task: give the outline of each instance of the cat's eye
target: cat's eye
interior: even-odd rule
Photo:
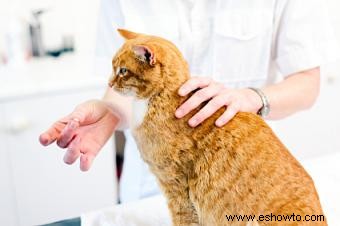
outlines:
[[[128,70],[125,68],[120,68],[119,73],[121,75],[125,75],[126,74]]]

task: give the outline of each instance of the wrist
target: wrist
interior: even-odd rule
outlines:
[[[259,95],[252,90],[248,88],[245,89],[245,90],[247,94],[247,101],[249,104],[248,110],[249,112],[257,114],[258,111],[262,108],[263,104],[261,99]]]
[[[128,128],[130,123],[130,118],[132,117],[128,114],[131,112],[126,112],[124,108],[122,106],[121,102],[115,101],[109,100],[111,99],[106,99],[105,101],[104,97],[101,101],[106,107],[107,108],[109,113],[113,119],[112,122],[117,124],[116,128],[119,130],[124,130]]]
[[[256,99],[256,103],[253,105],[256,106],[255,110],[257,114],[264,118],[269,114],[270,108],[269,100],[268,99],[264,92],[260,89],[251,87],[247,88],[252,92],[255,99],[254,100]]]

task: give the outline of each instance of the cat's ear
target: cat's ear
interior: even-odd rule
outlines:
[[[140,35],[140,34],[127,30],[123,29],[117,29],[117,30],[122,37],[127,40],[132,39],[134,39]]]
[[[152,66],[155,65],[156,62],[156,58],[154,53],[151,48],[143,45],[136,45],[132,47],[132,49],[134,53],[140,61],[146,62]]]

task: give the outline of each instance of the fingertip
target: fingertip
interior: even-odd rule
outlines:
[[[220,127],[224,126],[227,122],[225,122],[221,120],[217,120],[215,123],[215,125],[218,127]]]
[[[85,154],[81,156],[80,159],[80,170],[84,172],[88,171],[90,169],[92,162],[92,158],[89,158],[91,157]]]
[[[65,139],[59,138],[61,139],[58,139],[56,143],[58,147],[63,148],[67,148],[68,147],[68,143],[65,142]]]
[[[69,165],[70,165],[74,162],[72,161],[71,160],[67,154],[65,154],[63,159],[64,163],[68,164]]]
[[[188,91],[186,88],[180,88],[178,92],[178,93],[180,96],[184,96],[187,95]]]
[[[80,169],[82,172],[86,172],[90,169],[88,168],[86,168],[81,166]]]
[[[50,141],[49,142],[50,138],[49,140],[50,137],[46,134],[42,134],[39,136],[39,140],[40,144],[43,144],[41,145],[45,146],[49,145]]]
[[[63,160],[66,164],[70,165],[72,164],[78,159],[79,155],[78,153],[73,153],[72,150],[69,149],[65,154]]]
[[[183,111],[179,109],[177,111],[176,109],[175,116],[178,118],[182,118],[183,116]]]
[[[188,123],[190,126],[194,128],[195,127],[198,125],[198,121],[195,119],[190,119]]]
[[[81,162],[80,165],[80,170],[84,172],[88,171],[89,170],[89,166],[86,164]]]

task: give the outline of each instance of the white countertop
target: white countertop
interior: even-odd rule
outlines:
[[[77,89],[103,88],[103,93],[107,84],[108,76],[95,76],[94,74],[92,58],[82,58],[71,55],[66,55],[56,59],[52,58],[33,59],[26,63],[18,63],[14,66],[12,65],[4,67],[5,66],[0,66],[0,102],[8,101],[19,98],[23,98],[34,95],[38,95],[52,93],[62,91],[71,91]]]

